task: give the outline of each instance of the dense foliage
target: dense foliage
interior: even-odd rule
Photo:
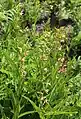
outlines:
[[[81,119],[81,58],[80,60],[81,52],[81,13],[80,15],[81,9],[81,0],[24,0],[0,0],[0,119]],[[65,27],[64,24],[68,24]],[[65,23],[61,22],[65,21]]]

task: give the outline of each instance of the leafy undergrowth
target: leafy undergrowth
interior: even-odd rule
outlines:
[[[50,14],[48,7],[50,3],[54,5],[59,4],[60,9],[64,7],[59,1],[52,3],[54,1],[50,1],[40,3],[39,0],[35,1],[26,0],[26,1],[21,3],[17,1],[11,0],[1,0],[0,3],[0,118],[3,119],[81,119],[81,61],[79,56],[77,60],[74,56],[72,59],[65,55],[65,51],[69,52],[68,44],[67,31],[64,27],[60,28],[55,28],[51,30],[49,23],[49,18],[41,33],[36,30],[36,23],[39,18],[40,20],[41,14],[45,11]],[[71,45],[74,46],[80,43],[81,36],[80,33],[80,21],[76,24],[78,25],[79,32],[78,36],[76,26],[72,32],[72,41]],[[74,15],[73,7],[77,7],[75,6],[79,3],[77,1],[75,5],[75,3],[71,0],[71,2],[69,10],[71,10],[71,14],[68,12],[68,6],[66,11],[70,14]],[[80,19],[79,11],[81,8],[78,8],[75,15],[74,19]],[[29,29],[26,25],[25,21],[31,21],[33,27]],[[65,43],[62,47],[60,43],[61,39]],[[22,10],[25,9],[25,16],[22,15]],[[51,10],[52,5],[50,5]],[[62,15],[60,10],[60,15]],[[28,22],[28,26],[30,26]]]

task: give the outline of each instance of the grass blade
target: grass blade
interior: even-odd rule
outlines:
[[[25,112],[19,115],[18,118],[22,118],[20,117],[30,114],[38,112],[36,111],[27,111],[29,112]]]
[[[37,113],[38,112],[39,115],[41,119],[45,119],[44,115],[39,107],[37,107],[35,103],[27,97],[25,96],[21,96],[30,102],[35,109]]]

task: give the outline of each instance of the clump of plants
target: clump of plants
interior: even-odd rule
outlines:
[[[80,19],[79,12],[80,8],[79,7],[77,13],[75,9],[79,2],[75,3],[71,0],[67,4],[67,1],[50,1],[33,1],[27,0],[23,1],[5,0],[1,0],[0,3],[0,118],[3,119],[60,119],[58,118],[65,119],[79,119],[81,115],[80,113],[81,107],[80,100],[81,102],[81,93],[80,95],[81,89],[81,82],[80,80],[81,76],[80,72],[81,70],[81,66],[80,62],[81,62],[80,56],[78,53],[78,47],[80,43],[80,21],[75,25],[71,26],[71,32],[69,32],[68,25],[64,26],[65,25],[60,25],[60,19],[67,20],[63,18],[62,14],[60,10],[66,11],[69,16],[68,19],[72,15],[76,14],[73,18],[74,21],[77,21],[77,18]],[[55,9],[56,14],[54,15],[58,15],[59,21],[58,28],[55,23],[52,28],[50,28],[51,12],[55,5]],[[70,54],[71,50],[75,53],[70,55]],[[79,33],[77,33],[77,29],[78,27]],[[77,49],[74,47],[77,46]]]

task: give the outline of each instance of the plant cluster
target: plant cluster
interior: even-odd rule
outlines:
[[[72,0],[19,0],[0,0],[0,119],[81,119],[81,61],[80,57],[81,53],[80,54],[81,48],[80,46],[81,42],[81,17],[80,12],[81,8],[80,3],[81,5],[81,0],[76,1]],[[62,19],[67,21],[68,18],[72,19],[75,23],[71,26],[67,25],[59,27],[54,26],[50,29],[50,22],[51,18],[50,17],[52,12],[56,12],[55,13],[59,19],[59,24]]]

